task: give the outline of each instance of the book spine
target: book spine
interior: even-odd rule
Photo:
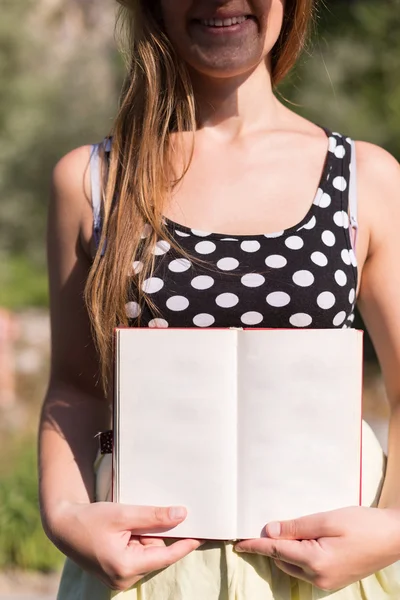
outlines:
[[[118,368],[119,360],[117,360],[117,352],[119,356],[120,348],[120,340],[119,331],[117,328],[114,332],[114,338],[113,342],[114,346],[113,353],[114,357],[113,374],[114,378],[113,385],[113,429],[114,433],[112,463],[112,502],[119,502],[119,494],[118,490],[119,486],[118,476],[119,470],[119,437],[118,433],[119,429],[118,422],[119,424],[119,372]]]
[[[360,507],[362,506],[363,496],[362,498],[363,475],[363,392],[364,370],[364,360],[362,361],[361,376],[361,385],[360,383],[361,390],[360,397],[361,407],[360,430],[360,480],[359,503]],[[362,349],[361,354],[363,357],[364,336],[364,332],[360,330],[360,341]]]
[[[235,508],[235,532],[231,539],[238,540],[239,522],[240,517],[239,513],[239,450],[239,407],[239,380],[240,350],[240,346],[239,348],[241,333],[243,333],[243,329],[239,328],[235,328],[235,375],[235,400],[234,404],[236,413],[236,433],[235,448],[236,466],[235,470],[236,476],[236,482],[235,489],[236,487]]]

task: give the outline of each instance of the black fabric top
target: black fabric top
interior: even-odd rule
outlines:
[[[132,283],[131,300],[126,307],[130,326],[137,326],[140,313],[140,327],[185,327],[334,328],[349,327],[353,323],[357,284],[357,263],[352,244],[351,225],[349,221],[349,191],[351,148],[351,139],[326,131],[329,138],[329,149],[317,194],[307,214],[297,225],[280,232],[267,232],[263,235],[227,235],[193,230],[165,219],[169,232],[189,258],[184,258],[164,240],[159,240],[155,249],[155,270],[152,277],[145,281],[144,290],[157,308],[156,316],[148,306],[137,305],[137,291]],[[136,273],[142,268],[139,260],[133,266]],[[150,235],[148,225],[142,235]]]

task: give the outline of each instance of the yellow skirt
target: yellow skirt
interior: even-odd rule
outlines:
[[[127,592],[112,592],[96,579],[83,571],[68,559],[65,565],[57,600],[109,600],[113,598],[120,600],[316,600],[328,598],[332,600],[400,600],[400,561],[393,565],[359,582],[333,593],[322,591],[305,582],[290,577],[279,570],[269,558],[255,555],[240,555],[234,552],[232,543],[207,543],[198,550],[171,567],[147,577]],[[386,459],[379,443],[370,427],[364,422],[363,433],[363,505],[375,507],[378,501],[385,473]],[[97,497],[99,501],[106,501],[110,498],[111,466],[111,456],[104,456],[96,463],[97,481]]]

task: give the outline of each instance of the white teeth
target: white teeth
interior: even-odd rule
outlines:
[[[249,17],[243,16],[239,16],[241,17],[236,17],[224,19],[207,19],[209,20],[204,19],[201,21],[202,25],[210,27],[230,27],[230,26],[243,23]]]
[[[249,17],[243,16],[239,17],[237,17],[232,19],[233,24],[240,24],[244,22]]]

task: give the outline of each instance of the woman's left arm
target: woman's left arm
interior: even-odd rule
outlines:
[[[361,278],[358,306],[375,347],[381,368],[391,411],[389,432],[388,459],[385,481],[379,504],[382,508],[400,509],[400,307],[400,165],[394,158],[379,148],[366,144],[359,144],[360,200],[361,216],[365,221],[369,231],[368,251]]]
[[[290,575],[307,581],[324,590],[335,590],[360,580],[400,560],[400,295],[400,168],[398,162],[382,149],[370,144],[358,142],[357,148],[358,194],[360,232],[357,247],[360,281],[358,305],[374,344],[380,363],[391,408],[388,461],[385,480],[378,508],[351,507],[279,523],[269,523],[266,528],[266,537],[255,540],[241,541],[236,547],[237,551],[262,554],[272,557],[279,568]]]

